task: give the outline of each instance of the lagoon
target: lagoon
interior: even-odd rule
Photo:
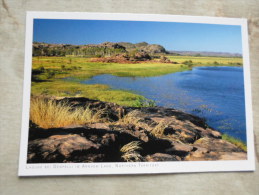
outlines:
[[[206,123],[215,129],[240,139],[246,143],[246,131],[245,108],[244,88],[243,67],[195,67],[192,70],[152,77],[121,77],[105,74],[95,76],[88,80],[82,81],[82,83],[89,84],[104,84],[109,85],[112,89],[129,90],[146,97],[146,98],[154,100],[158,106],[168,107],[178,109],[198,116],[206,119]]]

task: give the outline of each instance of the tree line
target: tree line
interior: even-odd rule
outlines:
[[[114,55],[127,52],[126,51],[126,50],[122,48],[118,48],[100,47],[87,47],[83,48],[77,47],[72,47],[68,48],[62,47],[37,47],[33,46],[33,56],[63,56],[70,55],[86,57],[90,56],[93,57],[102,57]]]

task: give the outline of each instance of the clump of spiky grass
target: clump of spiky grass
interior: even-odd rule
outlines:
[[[58,102],[54,100],[41,98],[32,98],[31,100],[30,111],[30,120],[37,125],[42,128],[54,128],[67,126],[72,125],[78,125],[95,122],[98,122],[102,120],[101,116],[103,112],[102,110],[99,110],[95,112],[88,107],[86,108],[74,108],[66,102]]]
[[[141,149],[140,144],[140,142],[138,141],[133,141],[123,146],[120,150],[122,153],[133,152],[137,150],[140,150]]]
[[[134,110],[132,111],[127,114],[122,118],[116,122],[116,124],[123,125],[134,125],[136,127],[141,127],[145,129],[148,129],[149,128],[148,124],[147,124],[144,122],[142,122],[143,118],[141,115],[141,112],[138,110]]]
[[[138,141],[133,141],[123,146],[120,150],[121,153],[123,153],[122,158],[123,159],[128,162],[138,162],[143,161],[143,157],[141,156],[137,150],[141,150],[142,148],[140,146],[140,142]]]
[[[141,119],[139,116],[140,112],[141,111],[135,110],[132,111],[127,114],[117,122],[128,125],[129,124],[134,124],[134,125],[138,124]]]
[[[160,137],[164,135],[164,133],[165,129],[169,126],[170,122],[165,120],[162,120],[149,132],[156,137]]]

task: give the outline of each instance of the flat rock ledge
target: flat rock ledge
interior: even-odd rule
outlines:
[[[83,98],[54,98],[58,102],[67,102],[74,107],[88,107],[96,110],[101,109],[105,110],[105,117],[109,119],[109,122],[98,122],[89,124],[68,126],[68,127],[44,129],[37,126],[37,124],[30,122],[27,163],[65,163],[88,162],[129,162],[142,161],[146,162],[169,161],[186,161],[231,160],[246,160],[247,156],[246,152],[229,142],[221,139],[221,133],[209,127],[204,120],[198,117],[175,109],[160,107],[145,107],[141,108],[129,107],[124,107],[113,103],[109,103]],[[122,151],[122,147],[130,143],[139,143],[135,150]]]

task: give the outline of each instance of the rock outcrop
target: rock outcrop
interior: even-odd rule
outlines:
[[[137,43],[136,44],[125,42],[114,43],[112,42],[106,42],[98,44],[77,45],[65,44],[54,44],[42,43],[34,42],[33,45],[33,56],[58,56],[71,55],[71,54],[75,56],[93,56],[91,57],[98,56],[110,56],[116,54],[118,54],[129,53],[133,51],[144,52],[152,55],[155,54],[166,54],[168,53],[164,47],[160,45],[156,44],[149,44],[145,42]]]
[[[153,54],[160,53],[160,54],[163,53],[163,54],[167,53],[166,49],[161,45],[155,44],[149,44],[145,42],[136,43],[136,44],[131,43],[127,42],[119,42],[118,44],[126,48],[127,52],[128,51],[136,50],[149,53]]]
[[[92,62],[96,62],[111,63],[136,63],[144,61],[149,61],[151,60],[151,56],[148,53],[144,52],[137,52],[133,54],[135,55],[129,55],[128,53],[118,54],[115,55],[110,57],[103,57],[95,58],[91,59]]]
[[[203,119],[181,111],[169,108],[157,107],[144,107],[140,108],[130,107],[123,107],[113,103],[109,103],[83,98],[63,98],[54,100],[58,102],[66,102],[74,108],[79,107],[87,107],[94,110],[105,109],[104,116],[109,120],[105,122],[99,122],[81,125],[76,125],[59,128],[44,129],[31,122],[29,133],[28,156],[27,163],[52,163],[57,162],[61,163],[72,162],[114,162],[137,161],[147,161],[151,162],[158,161],[167,161],[222,160],[241,160],[246,159],[246,152],[231,143],[221,139],[221,133],[209,127]],[[129,153],[122,152],[121,148],[130,143],[136,144],[135,151],[129,150]]]

